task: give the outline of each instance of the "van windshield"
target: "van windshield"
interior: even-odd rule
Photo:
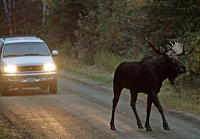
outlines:
[[[48,50],[48,49],[44,43],[40,42],[24,42],[22,43],[13,43],[5,44],[3,55],[3,57],[9,57],[26,56],[49,56],[50,54]]]

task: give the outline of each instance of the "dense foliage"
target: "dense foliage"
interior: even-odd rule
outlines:
[[[181,58],[185,61],[188,68],[188,73],[186,78],[189,83],[194,86],[198,86],[200,82],[199,78],[200,74],[200,56],[199,52],[200,46],[199,42],[200,36],[200,2],[196,0],[191,1],[173,0],[157,0],[147,1],[127,0],[125,1],[115,0],[113,1],[98,1],[98,9],[91,10],[87,16],[81,16],[78,23],[80,28],[76,31],[77,39],[77,49],[81,50],[80,53],[83,59],[84,52],[86,57],[92,60],[96,54],[96,53],[108,51],[110,53],[114,53],[121,56],[130,57],[137,57],[142,54],[149,53],[149,51],[147,51],[147,47],[143,38],[146,36],[151,37],[155,43],[155,44],[164,46],[165,47],[169,39],[179,39],[183,41],[186,46],[188,45],[193,46],[195,50],[191,56]]]
[[[117,0],[113,1],[102,1],[98,2],[98,8],[89,12],[87,16],[82,16],[81,14],[81,18],[78,23],[80,28],[76,31],[76,35],[78,36],[77,45],[80,48],[86,48],[88,57],[88,53],[93,55],[100,51],[108,51],[115,54],[123,56],[130,56],[134,54],[134,56],[138,56],[141,52],[142,46],[138,41],[138,33],[140,26],[137,22],[141,20],[142,12],[139,12],[138,7],[137,9],[138,4],[134,3],[131,1],[123,1]]]
[[[196,0],[187,1],[177,0],[155,0],[151,2],[153,3],[147,4],[147,13],[148,17],[146,19],[147,23],[143,29],[142,33],[149,34],[155,38],[157,40],[162,42],[156,42],[159,44],[165,44],[164,40],[168,39],[175,38],[185,41],[183,42],[187,42],[186,45],[192,45],[195,49],[195,50],[191,56],[188,56],[183,58],[188,68],[188,73],[187,80],[185,81],[189,81],[190,85],[198,87],[200,82],[200,47],[200,1]],[[190,44],[187,43],[189,42]]]

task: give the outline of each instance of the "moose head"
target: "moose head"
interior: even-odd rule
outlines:
[[[161,47],[157,47],[151,40],[146,37],[145,38],[147,42],[156,53],[163,56],[167,64],[166,63],[167,67],[168,71],[169,71],[168,78],[172,85],[173,83],[174,85],[174,80],[178,75],[186,72],[186,68],[183,62],[178,59],[177,57],[183,55],[188,55],[192,53],[193,49],[193,47],[187,52],[186,52],[189,48],[191,46],[189,46],[186,48],[182,42],[177,41],[171,42],[168,44],[166,49],[160,46]],[[174,52],[176,53],[173,53]]]

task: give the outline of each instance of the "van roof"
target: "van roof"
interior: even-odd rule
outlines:
[[[21,36],[19,37],[9,37],[3,38],[5,43],[7,44],[8,43],[13,43],[28,42],[43,42],[43,40],[41,40],[41,39],[34,36]]]

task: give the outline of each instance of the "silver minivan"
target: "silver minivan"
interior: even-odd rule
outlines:
[[[37,87],[38,87],[43,90],[49,90],[50,93],[57,93],[57,67],[54,61],[53,57],[58,55],[58,51],[53,49],[52,54],[49,50],[45,42],[39,38],[35,37],[29,37],[23,36],[21,37],[13,37],[1,38],[0,41],[0,72],[1,72],[0,76],[0,80],[1,86],[0,84],[1,94],[3,95],[7,95],[11,89],[16,89],[23,90],[24,88]]]

